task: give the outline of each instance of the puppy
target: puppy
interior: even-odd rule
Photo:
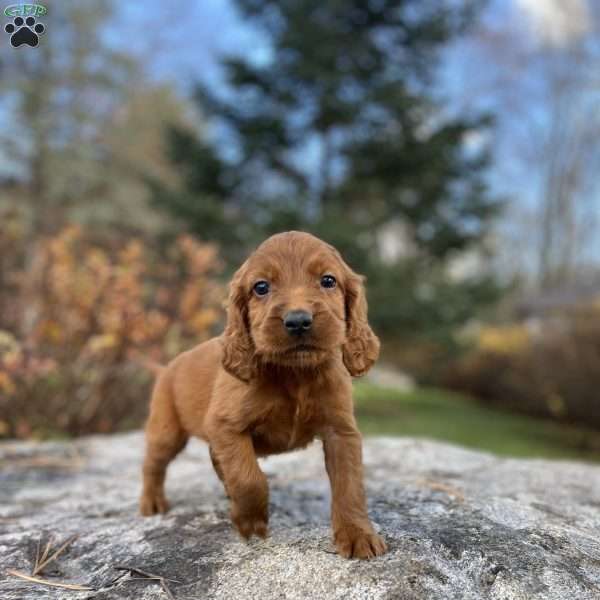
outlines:
[[[291,231],[267,238],[236,272],[231,283],[225,333],[178,356],[159,375],[154,388],[146,431],[146,453],[143,469],[143,489],[140,506],[142,515],[162,514],[169,508],[163,491],[167,464],[183,449],[190,435],[207,441],[213,466],[229,497],[232,520],[242,537],[267,536],[268,512],[268,484],[256,458],[306,447],[315,438],[321,438],[332,491],[332,524],[336,549],[343,557],[370,558],[386,552],[384,540],[375,533],[368,517],[363,483],[361,437],[353,414],[351,377],[364,375],[379,356],[379,341],[367,323],[367,306],[361,277],[352,271],[333,247],[307,233]]]

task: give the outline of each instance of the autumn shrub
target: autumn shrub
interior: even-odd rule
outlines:
[[[0,317],[0,435],[21,437],[110,432],[140,425],[146,412],[151,376],[147,369],[140,367],[139,357],[162,362],[212,335],[219,320],[223,291],[216,277],[220,266],[215,247],[184,236],[167,248],[158,249],[141,239],[100,238],[79,227],[67,227],[56,236],[38,240],[23,249],[10,231],[0,225],[0,247],[12,245],[14,257],[21,254],[20,264],[0,262],[1,306],[5,309]]]
[[[499,327],[485,327],[480,331],[472,348],[463,355],[450,363],[443,376],[443,382],[454,389],[465,391],[487,402],[504,408],[573,423],[578,423],[600,429],[600,398],[598,394],[600,387],[600,310],[595,305],[567,312],[537,322]]]

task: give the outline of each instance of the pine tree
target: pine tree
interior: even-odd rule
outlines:
[[[222,239],[224,229],[237,235],[236,252],[268,233],[289,228],[304,228],[336,244],[355,267],[370,276],[371,297],[381,299],[371,309],[375,322],[389,331],[452,326],[468,317],[481,299],[491,299],[494,288],[488,279],[457,284],[451,282],[443,269],[450,256],[482,242],[498,206],[486,189],[484,178],[487,155],[467,153],[464,142],[469,134],[483,130],[491,124],[485,116],[449,118],[444,115],[441,102],[434,93],[440,51],[474,19],[478,3],[466,2],[461,9],[441,0],[236,0],[236,5],[246,19],[262,31],[268,43],[270,60],[257,64],[245,58],[230,58],[224,62],[229,88],[228,97],[220,97],[202,87],[197,94],[204,112],[226,132],[215,145],[174,135],[173,155],[190,176],[188,188],[179,195],[156,193],[157,202],[188,218],[189,225],[203,237]],[[382,226],[397,222],[402,224],[412,251],[391,261],[382,262],[379,243]],[[430,311],[432,302],[421,302],[418,289],[428,279],[434,295],[443,288],[446,309]],[[421,317],[429,309],[431,322]]]

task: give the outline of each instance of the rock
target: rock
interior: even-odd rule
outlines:
[[[51,599],[144,600],[168,598],[159,583],[114,568],[123,565],[174,580],[166,583],[177,600],[258,598],[349,599],[572,599],[600,599],[600,467],[568,462],[508,460],[439,443],[407,439],[371,438],[364,443],[370,514],[389,544],[389,554],[371,561],[344,560],[333,553],[328,518],[329,488],[318,443],[302,452],[270,458],[262,463],[271,483],[271,536],[265,541],[242,542],[227,520],[227,500],[211,467],[205,445],[195,442],[173,463],[166,486],[174,509],[166,516],[143,518],[137,515],[142,435],[134,434],[86,438],[73,443],[0,444],[0,599],[5,600]],[[85,584],[97,590],[84,592],[49,588],[8,575],[8,568],[30,573],[40,536],[54,536],[54,548],[73,534],[79,537],[40,575],[49,581]]]

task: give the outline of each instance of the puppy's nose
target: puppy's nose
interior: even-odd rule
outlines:
[[[294,310],[287,313],[284,317],[283,321],[285,327],[290,334],[298,335],[309,330],[312,324],[312,316],[309,312],[302,310]]]

